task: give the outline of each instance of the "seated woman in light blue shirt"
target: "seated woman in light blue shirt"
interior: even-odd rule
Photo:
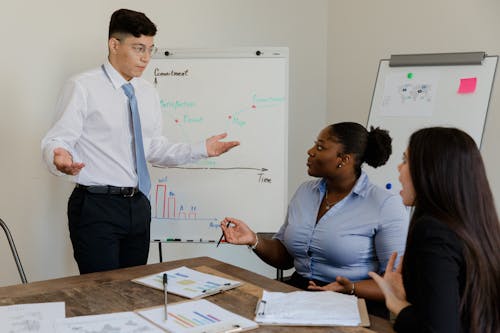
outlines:
[[[391,193],[371,183],[361,166],[365,161],[369,166],[377,167],[386,163],[392,151],[391,139],[387,131],[376,128],[368,131],[360,124],[349,122],[332,124],[321,131],[313,147],[308,150],[308,175],[319,178],[305,182],[298,188],[289,205],[286,221],[272,239],[261,239],[242,221],[229,217],[220,223],[227,243],[249,245],[262,260],[275,267],[283,269],[296,268],[290,283],[302,289],[317,290],[330,290],[355,295],[370,300],[383,301],[383,294],[373,280],[368,277],[369,271],[383,272],[392,252],[396,251],[401,254],[404,250],[409,218],[408,213],[399,195]]]

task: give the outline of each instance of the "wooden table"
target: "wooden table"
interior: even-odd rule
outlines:
[[[8,305],[22,303],[32,303],[58,301],[64,301],[66,305],[66,317],[126,311],[163,304],[163,292],[131,282],[129,280],[182,266],[199,269],[206,272],[228,277],[246,282],[243,286],[215,295],[207,297],[206,299],[243,316],[253,320],[255,308],[261,288],[271,291],[295,291],[295,288],[283,283],[208,257],[194,258],[115,270],[10,286],[0,288],[0,305]],[[254,332],[335,332],[366,333],[371,332],[390,333],[394,332],[390,324],[387,320],[374,316],[370,316],[371,325],[370,329],[359,327],[295,327],[261,326]],[[169,293],[169,302],[176,302],[186,299]]]

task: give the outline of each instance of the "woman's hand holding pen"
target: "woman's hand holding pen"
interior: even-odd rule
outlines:
[[[239,245],[252,245],[256,243],[256,234],[242,221],[237,219],[226,217],[221,223],[221,228],[225,238],[228,243]],[[233,225],[229,227],[229,223]]]

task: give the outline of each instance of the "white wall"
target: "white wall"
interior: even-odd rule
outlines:
[[[479,0],[475,1],[457,0],[422,0],[418,2],[387,0],[371,1],[354,0],[350,1],[329,1],[328,34],[328,101],[327,122],[350,120],[366,123],[368,116],[379,60],[389,58],[391,54],[434,53],[480,51],[484,51],[491,55],[500,55],[500,2],[496,0]],[[497,152],[500,139],[500,71],[497,66],[496,79],[494,83],[481,151],[484,159],[491,187],[496,200],[496,206],[500,208],[500,156]]]
[[[16,242],[28,279],[33,281],[77,274],[67,229],[66,204],[72,185],[49,174],[40,157],[40,140],[55,119],[54,105],[59,91],[65,79],[71,75],[99,65],[107,55],[107,32],[110,14],[117,8],[129,8],[145,12],[158,26],[157,45],[161,47],[199,47],[203,48],[261,46],[285,46],[290,48],[289,192],[293,193],[298,184],[306,177],[305,168],[306,151],[324,123],[326,108],[326,72],[327,0],[181,0],[159,1],[127,1],[109,0],[67,1],[63,0],[27,1],[6,0],[0,4],[0,28],[3,38],[0,56],[1,74],[0,87],[2,104],[0,128],[0,151],[2,155],[0,166],[0,217],[8,224]],[[20,281],[4,235],[0,232],[0,285],[16,284]],[[198,255],[190,248],[168,246],[166,258],[180,257],[185,250],[187,256]],[[247,263],[268,274],[274,274],[273,270],[265,269],[255,256],[247,253],[242,256]],[[150,262],[157,259],[157,247],[152,247]],[[214,249],[206,249],[205,253],[210,254]]]

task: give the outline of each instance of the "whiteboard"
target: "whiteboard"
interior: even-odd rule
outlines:
[[[368,126],[378,126],[389,131],[393,139],[392,144],[393,152],[387,164],[377,169],[366,166],[366,170],[373,182],[394,192],[399,193],[401,186],[398,180],[397,166],[401,161],[403,153],[406,149],[410,135],[419,128],[431,126],[452,126],[462,129],[470,135],[480,147],[487,114],[492,87],[498,60],[498,56],[486,56],[480,65],[453,65],[389,67],[389,60],[381,60],[379,65],[378,74],[374,90],[368,122]]]
[[[152,181],[151,200],[152,212],[151,241],[202,242],[216,242],[221,235],[219,223],[226,216],[240,218],[247,222],[254,231],[276,231],[284,221],[287,201],[287,156],[288,92],[288,49],[254,48],[248,49],[198,50],[157,50],[143,76],[155,85],[160,95],[164,134],[170,141],[197,142],[215,134],[228,132],[227,140],[238,140],[242,144],[224,155],[199,161],[193,164],[164,168],[154,167],[150,169]]]

